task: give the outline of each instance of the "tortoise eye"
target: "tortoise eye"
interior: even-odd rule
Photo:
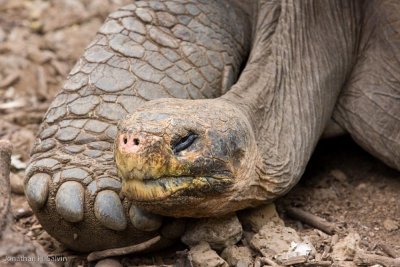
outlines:
[[[192,145],[196,139],[197,137],[197,135],[192,132],[189,132],[186,136],[180,139],[172,145],[172,149],[175,154],[181,151],[186,149]]]

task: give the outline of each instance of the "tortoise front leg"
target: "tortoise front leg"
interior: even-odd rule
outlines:
[[[400,3],[396,1],[368,1],[366,3],[360,48],[358,59],[350,78],[340,96],[334,115],[334,119],[351,134],[354,140],[370,153],[395,169],[400,170],[400,41]]]
[[[159,219],[136,212],[129,201],[119,195],[121,183],[116,174],[113,156],[113,145],[118,120],[133,112],[146,101],[164,97],[189,99],[218,97],[221,93],[221,88],[228,88],[236,79],[240,66],[248,51],[250,30],[247,15],[226,1],[138,1],[110,14],[98,34],[70,73],[62,89],[51,105],[42,124],[27,173],[25,192],[30,204],[44,228],[52,235],[71,248],[81,251],[99,250],[139,243],[157,235],[156,231],[160,226]]]

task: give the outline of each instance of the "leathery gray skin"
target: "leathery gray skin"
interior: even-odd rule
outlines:
[[[111,14],[70,74],[62,90],[52,104],[42,125],[27,173],[25,189],[28,200],[44,228],[52,235],[73,249],[87,251],[138,243],[153,237],[159,232],[168,240],[168,230],[176,221],[149,213],[137,207],[171,216],[213,216],[270,201],[290,190],[300,178],[318,140],[331,118],[368,151],[396,169],[400,169],[399,103],[400,55],[398,16],[400,9],[397,1],[260,1],[251,2],[254,6],[239,1],[240,8],[227,1],[159,1],[137,2]],[[209,173],[200,175],[218,179],[218,167],[226,168],[222,174],[227,183],[215,190],[202,190],[201,194],[190,188],[156,202],[140,199],[127,189],[126,194],[134,203],[119,193],[121,188],[113,157],[113,144],[115,137],[117,152],[121,150],[125,139],[156,146],[155,155],[168,155],[171,168],[191,177],[196,177],[196,164],[192,163],[183,150],[199,149],[202,155],[217,155],[213,162],[205,162]],[[224,109],[231,119],[226,124],[237,128],[227,136],[242,135],[236,147],[221,138],[227,131],[211,128],[224,123]],[[153,165],[130,169],[144,181],[162,177],[156,161]],[[174,136],[194,141],[175,154],[177,145]],[[152,150],[148,146],[141,150],[127,148],[128,155],[136,158]],[[152,121],[173,127],[165,127],[165,134],[157,137]],[[125,182],[132,178],[124,167],[118,169]],[[168,97],[186,99],[217,98],[208,100],[155,100]],[[129,113],[133,114],[120,125],[120,132],[117,136],[117,122]],[[150,114],[154,115],[144,124],[142,114]],[[203,112],[203,116],[193,117],[192,110]],[[192,115],[185,123],[185,112]],[[215,135],[209,135],[211,129],[215,130]],[[222,142],[218,148],[215,139]],[[247,62],[242,72],[240,66]]]

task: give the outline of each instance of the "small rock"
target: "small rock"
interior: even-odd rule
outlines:
[[[0,43],[5,41],[6,37],[6,34],[2,28],[1,26],[0,29]]]
[[[299,243],[301,242],[300,238],[294,229],[277,224],[273,222],[269,222],[261,228],[261,229],[258,233],[254,235],[250,243],[252,247],[256,249],[262,253],[260,254],[267,255],[272,257],[278,254],[284,253],[290,251],[292,242]]]
[[[254,264],[254,267],[261,267],[262,265],[262,261],[260,257],[256,257]]]
[[[96,265],[94,266],[97,267],[122,267],[123,265],[118,261],[114,259],[104,259],[99,261],[98,261]]]
[[[372,237],[376,236],[375,235],[375,233],[373,232],[369,232],[369,236]]]
[[[357,267],[357,265],[352,261],[338,261],[340,262],[335,262],[331,265],[334,267]],[[382,267],[381,265],[380,267]]]
[[[24,189],[23,178],[19,175],[11,172],[10,175],[10,184],[12,193],[23,195],[24,193]]]
[[[19,208],[14,211],[14,216],[16,220],[17,218],[17,220],[21,218],[29,217],[29,216],[33,215],[33,211],[29,208]]]
[[[27,164],[21,160],[21,155],[12,155],[11,158],[11,166],[16,169],[18,170],[22,170],[26,169]]]
[[[277,213],[276,208],[274,203],[264,205],[256,208],[250,209],[245,210],[238,212],[239,219],[243,226],[245,230],[251,230],[257,232],[266,224],[271,221],[275,222],[276,224],[284,226],[284,223]]]
[[[315,255],[316,251],[312,244],[307,242],[297,243],[296,242],[292,242],[289,251],[279,254],[273,257],[277,260],[277,261],[283,265],[291,265],[303,263],[307,260],[310,255]]]
[[[339,241],[333,246],[331,256],[334,261],[340,261],[353,260],[355,254],[358,247],[360,241],[360,237],[358,233],[349,233],[345,238]]]
[[[13,196],[11,203],[11,211],[15,219],[18,220],[22,218],[28,217],[32,215],[34,213],[33,212],[31,208],[27,202],[25,197],[23,196]]]
[[[248,261],[244,260],[239,260],[235,266],[236,267],[248,267],[253,266],[251,262],[249,263]]]
[[[395,221],[391,219],[385,219],[383,223],[384,228],[388,231],[394,231],[398,229],[399,229],[399,224]]]
[[[252,266],[252,257],[251,250],[247,247],[239,247],[235,245],[233,245],[223,250],[222,254],[221,252],[221,256],[229,265],[230,266],[238,266],[240,263],[240,266]]]
[[[182,242],[189,246],[193,246],[198,244],[202,241],[206,241],[214,249],[221,250],[227,247],[231,246],[235,244],[241,239],[243,231],[242,232],[242,227],[236,215],[229,215],[223,217],[202,219],[188,225],[185,234],[181,237]]]
[[[345,173],[340,170],[336,169],[335,169],[331,171],[330,174],[332,176],[338,181],[342,183],[345,183],[347,181],[347,177]]]
[[[252,239],[255,234],[254,232],[250,231],[243,231],[242,239],[242,243],[246,246],[250,246],[249,245]]]
[[[334,234],[331,239],[331,245],[333,246],[339,241],[339,237],[338,234]]]
[[[200,242],[200,243],[192,247],[189,252],[189,256],[193,267],[227,267],[229,266],[227,262],[225,261],[220,257],[218,255],[215,251],[211,249],[210,245],[206,242]]]
[[[364,183],[361,183],[356,186],[356,190],[358,190],[362,191],[366,189],[367,187],[368,186]]]

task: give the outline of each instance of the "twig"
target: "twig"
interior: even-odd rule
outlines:
[[[101,259],[108,257],[123,255],[129,254],[131,253],[140,252],[149,248],[158,242],[161,238],[159,235],[155,237],[142,243],[130,246],[120,248],[108,249],[106,250],[93,252],[88,255],[87,258],[88,262],[93,261]]]
[[[32,225],[34,226],[30,227],[30,231],[31,230],[43,229],[42,225],[38,224],[36,225]]]
[[[378,244],[378,245],[382,250],[384,252],[389,256],[393,258],[397,258],[398,257],[396,252],[393,248],[386,244],[382,243]]]
[[[17,72],[13,73],[8,76],[2,81],[0,83],[0,88],[4,88],[9,86],[16,82],[20,77],[19,73],[15,73]]]
[[[327,244],[326,246],[325,244],[324,250],[321,257],[322,259],[326,259],[327,258],[329,253],[331,249],[331,246]]]
[[[0,218],[2,218],[0,225],[0,233],[9,221],[10,197],[11,193],[9,177],[10,171],[10,166],[12,150],[12,146],[10,142],[6,140],[0,140]]]
[[[304,266],[319,267],[317,266],[332,266],[332,262],[330,261],[313,261],[309,262],[303,263]]]
[[[261,253],[263,257],[260,257],[259,259],[261,264],[262,263],[267,264],[273,267],[278,267],[282,265],[280,265],[270,258],[270,254],[269,256],[265,251],[261,250],[259,250]]]
[[[274,261],[264,255],[264,257],[259,258],[260,262],[264,264],[267,264],[273,267],[277,267],[282,266],[278,264]]]
[[[27,104],[26,103],[25,101],[21,99],[18,99],[10,102],[2,103],[0,105],[0,110],[5,110],[19,108],[23,107]]]
[[[298,208],[292,207],[286,207],[286,212],[287,210],[288,215],[295,219],[299,220],[324,232],[331,235],[335,232],[336,228],[335,224],[328,222],[322,218],[317,216]]]
[[[280,263],[284,266],[291,266],[297,264],[305,263],[307,261],[307,257],[305,256],[294,256],[296,257],[292,257],[286,260],[284,260]]]
[[[354,258],[354,262],[358,265],[365,265],[370,266],[375,264],[379,264],[384,266],[387,267],[396,267],[400,266],[400,258],[395,259],[383,256],[371,254],[368,254],[358,250]]]

